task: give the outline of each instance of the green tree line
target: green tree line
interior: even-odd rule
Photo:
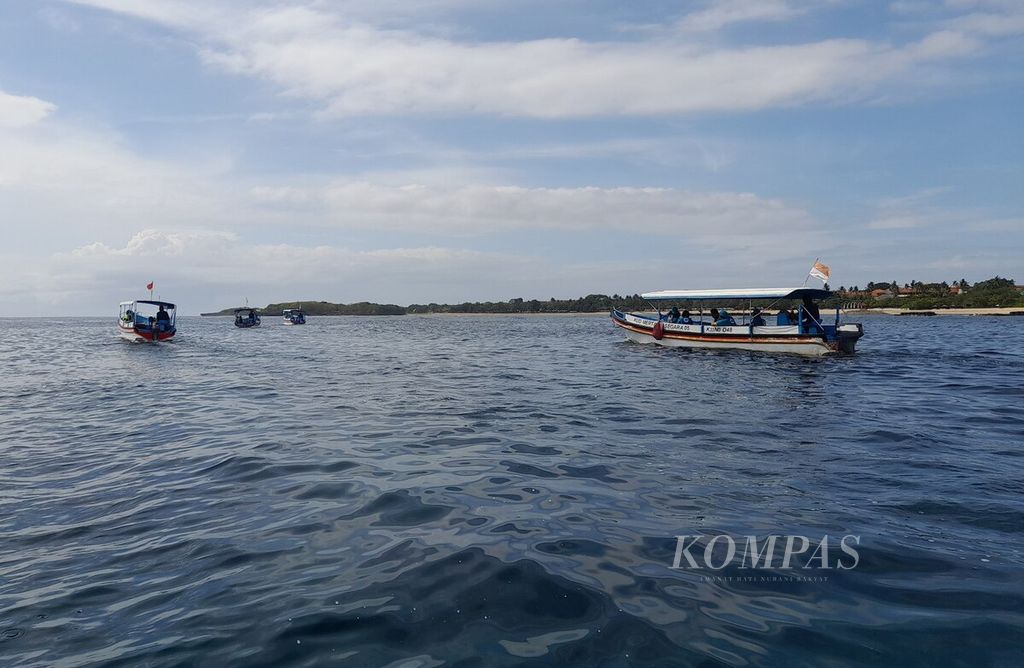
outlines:
[[[825,304],[829,306],[854,301],[863,302],[867,307],[919,309],[964,308],[984,308],[1024,306],[1024,293],[1018,290],[1014,280],[997,276],[971,285],[964,279],[950,283],[926,283],[915,281],[900,286],[896,281],[870,282],[862,291],[857,285],[850,288],[840,287]],[[898,295],[901,288],[913,292],[904,296],[894,296],[878,299],[863,295],[877,289],[885,290],[894,295]],[[956,293],[952,288],[960,288]]]
[[[505,301],[469,302],[454,304],[412,304],[408,306],[367,302],[344,304],[321,301],[300,301],[270,304],[259,310],[266,316],[279,316],[284,309],[301,309],[308,315],[368,315],[440,314],[593,313],[613,310],[642,311],[651,310],[651,305],[637,294],[619,295],[590,294],[576,299],[557,299],[553,297],[547,300],[516,298]],[[915,289],[911,296],[876,299],[866,295],[872,290],[883,289],[898,294],[900,287],[895,281],[871,282],[862,290],[859,286],[841,287],[822,303],[822,307],[835,307],[855,301],[869,307],[921,309],[950,308],[983,308],[1005,306],[1024,306],[1024,294],[1017,289],[1013,280],[997,277],[971,285],[964,280],[947,283],[922,283],[914,281],[901,287]],[[749,302],[745,300],[724,300],[707,306],[745,309]],[[231,308],[205,315],[232,315]],[[954,285],[962,290],[958,295],[949,290]],[[672,304],[664,304],[663,309],[667,310]],[[790,305],[779,301],[778,306]]]

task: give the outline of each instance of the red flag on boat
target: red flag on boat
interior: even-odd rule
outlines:
[[[152,290],[154,285],[154,282],[150,281],[152,282],[147,283],[147,286],[146,286],[148,290]]]

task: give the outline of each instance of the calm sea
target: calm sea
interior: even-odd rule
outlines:
[[[747,353],[669,350],[626,343],[606,317],[311,318],[306,327],[285,327],[269,317],[261,329],[237,330],[229,319],[180,318],[178,342],[156,347],[117,340],[112,319],[0,319],[0,666],[714,666],[1007,666],[1024,664],[1024,317],[863,318],[868,332],[856,356],[820,360]],[[819,559],[794,568],[742,569],[739,556],[726,562],[728,545],[773,536],[826,540],[831,570]],[[698,567],[673,568],[679,536],[705,536],[693,553]],[[855,567],[834,568],[843,537],[857,536]]]

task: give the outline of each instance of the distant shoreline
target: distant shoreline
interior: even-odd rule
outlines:
[[[918,309],[876,308],[842,310],[845,315],[923,316],[928,314],[941,315],[974,316],[1024,316],[1024,307],[1017,307]],[[437,312],[402,314],[402,317],[514,317],[523,316],[534,317],[543,316],[566,317],[599,317],[608,316],[609,310],[596,311],[546,312]],[[369,314],[347,315],[343,314],[332,314],[328,315],[314,315],[310,317],[382,317],[378,315]],[[231,314],[217,313],[201,313],[200,317],[231,317]],[[650,309],[630,311],[640,313],[656,313]],[[765,310],[764,314],[774,314],[775,310]],[[746,311],[731,310],[732,313],[741,314]],[[821,312],[826,313],[834,309],[823,308]],[[393,317],[398,314],[387,314],[383,317]]]
[[[1024,307],[966,308],[934,309],[921,310],[886,308],[841,310],[845,315],[922,315],[928,313],[939,315],[984,316],[1002,316],[1017,315],[1024,316]],[[446,317],[451,316],[461,317],[472,316],[570,316],[575,317],[598,316],[608,316],[610,311],[581,312],[529,312],[507,313],[502,312],[484,313],[459,313],[445,312],[423,313],[411,313],[406,316]],[[649,309],[630,311],[638,313],[657,313]],[[730,310],[730,313],[745,314],[746,310]],[[777,312],[771,309],[762,311],[766,314],[773,314]],[[835,309],[821,308],[823,314]]]
[[[503,317],[524,316],[555,316],[560,317],[565,316],[576,317],[599,316],[608,316],[611,310],[599,311],[555,312],[438,312],[395,314],[329,314],[325,315],[307,314],[307,317],[355,317],[359,318],[368,317],[440,317],[499,316]],[[212,313],[200,313],[199,317],[218,317],[231,318],[234,314]],[[264,313],[260,313],[265,317],[277,317]]]
[[[935,315],[988,316],[1002,316],[1019,315],[1024,316],[1024,307],[1017,306],[1015,307],[966,308],[905,309],[891,308],[873,308],[844,310],[844,313],[851,315],[883,315],[906,316],[934,314]]]

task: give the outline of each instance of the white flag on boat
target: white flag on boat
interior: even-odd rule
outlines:
[[[817,278],[823,282],[827,282],[830,276],[830,268],[826,265],[820,262],[816,261],[810,271],[809,276]]]

